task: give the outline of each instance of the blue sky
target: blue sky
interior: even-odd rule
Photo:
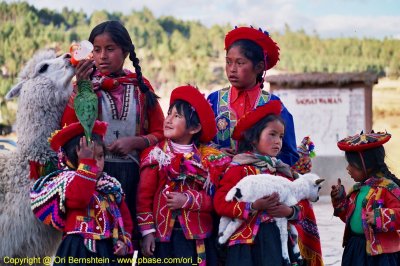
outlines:
[[[196,0],[100,0],[95,1],[81,0],[60,1],[56,0],[28,0],[28,2],[38,8],[45,8],[60,10],[65,6],[75,10],[83,10],[90,15],[95,10],[119,11],[126,14],[133,10],[141,10],[145,6],[151,10],[156,17],[170,15],[183,20],[196,20],[207,26],[230,23],[231,25],[250,24],[271,31],[281,31],[285,28],[285,24],[289,25],[292,30],[302,29],[309,33],[317,32],[322,37],[364,37],[381,39],[385,37],[390,37],[400,39],[400,0],[394,0],[226,0],[222,1],[214,0],[215,3],[206,3],[212,1]],[[9,3],[16,0],[5,0]]]

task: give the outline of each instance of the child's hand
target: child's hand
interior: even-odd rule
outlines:
[[[270,210],[274,208],[278,205],[280,204],[279,201],[279,197],[278,193],[275,192],[268,196],[264,196],[263,198],[258,199],[252,203],[252,208],[255,210]]]
[[[374,212],[370,211],[372,212],[366,212],[366,219],[368,224],[371,225],[375,225],[375,221]]]
[[[90,76],[93,71],[94,61],[93,59],[84,59],[80,61],[79,61],[78,65],[75,68],[75,73],[77,82],[81,80],[90,80]]]
[[[293,215],[293,209],[288,206],[285,204],[279,202],[278,205],[275,206],[271,208],[267,209],[267,213],[269,216],[281,218],[284,217],[291,217],[289,216]]]
[[[172,210],[181,209],[187,200],[188,199],[186,195],[182,193],[176,192],[169,192],[167,195],[167,207],[171,209]]]
[[[152,256],[155,250],[155,242],[154,233],[151,233],[144,236],[142,243],[142,251],[143,255],[147,257]]]
[[[86,139],[86,138],[84,135],[80,140],[79,145],[80,146],[76,148],[77,155],[79,160],[84,159],[93,159],[94,157],[94,143],[92,140],[88,145]]]
[[[221,148],[220,150],[227,155],[231,157],[232,157],[237,154],[235,152],[233,149],[229,148]]]
[[[125,243],[120,240],[117,240],[117,247],[114,252],[114,254],[119,256],[123,256],[127,255],[128,249],[128,248]]]
[[[342,179],[338,178],[337,183],[337,185],[332,185],[331,196],[331,198],[337,200],[342,198],[344,193],[344,188],[342,184],[341,186],[341,180]]]

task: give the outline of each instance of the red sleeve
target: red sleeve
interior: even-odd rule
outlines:
[[[400,230],[400,202],[399,198],[386,189],[384,189],[382,195],[383,193],[384,207],[382,208],[378,208],[374,209],[375,229],[376,231],[381,232],[395,231]]]
[[[150,166],[141,169],[140,180],[139,180],[137,197],[136,201],[137,211],[137,217],[139,229],[142,233],[144,230],[155,229],[153,213],[153,204],[155,196],[158,186],[158,167]]]
[[[133,231],[133,222],[131,217],[130,212],[124,199],[121,203],[120,206],[119,206],[123,221],[125,232],[131,234],[129,233]]]
[[[245,220],[249,217],[250,213],[250,203],[233,201],[234,202],[227,202],[225,199],[226,195],[230,190],[233,187],[246,175],[246,170],[241,166],[236,166],[228,169],[221,180],[218,188],[214,197],[214,206],[216,211],[218,215],[223,216],[234,218],[239,218]]]
[[[194,189],[189,189],[184,192],[183,193],[188,197],[188,201],[184,204],[183,209],[187,209],[192,211],[196,211],[211,212],[213,209],[212,198],[211,196],[207,194],[205,190],[200,191],[192,190]]]
[[[78,122],[78,119],[75,113],[75,111],[73,107],[74,99],[76,95],[76,88],[74,85],[74,89],[69,99],[66,107],[62,116],[61,123],[61,127],[63,127],[66,125],[68,125],[75,122]]]
[[[77,171],[75,176],[71,182],[66,189],[66,204],[67,208],[78,209],[83,207],[88,206],[96,188],[96,183],[97,179],[96,174],[98,170],[95,159],[85,159],[81,160]]]

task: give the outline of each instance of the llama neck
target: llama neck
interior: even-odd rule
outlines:
[[[51,133],[60,128],[60,123],[63,112],[66,105],[66,100],[62,103],[54,103],[54,105],[44,106],[39,107],[29,102],[22,99],[19,103],[20,108],[18,109],[17,116],[17,122],[16,129],[17,127],[18,144],[17,144],[19,152],[25,155],[28,160],[44,163],[52,156],[56,155],[50,148],[48,141],[48,139],[51,135]]]

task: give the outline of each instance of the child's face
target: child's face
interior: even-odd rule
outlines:
[[[255,68],[251,60],[248,59],[243,55],[239,46],[232,46],[228,51],[226,57],[226,66],[225,68],[227,77],[232,86],[236,87],[238,89],[249,89],[255,86],[258,73],[260,73],[261,69]]]
[[[352,179],[356,182],[362,182],[365,178],[365,174],[363,170],[353,165],[348,164],[348,166],[346,168],[348,172],[348,173]]]
[[[104,169],[104,161],[105,159],[104,154],[104,150],[103,146],[96,143],[95,142],[94,153],[94,159],[96,160],[96,164],[99,170],[97,176],[98,177],[100,176]]]
[[[108,33],[104,33],[95,37],[93,45],[94,45],[93,56],[97,69],[102,73],[114,73],[120,71],[123,67],[124,61],[126,56],[123,52],[120,46],[119,46],[113,41]]]
[[[269,122],[266,126],[262,131],[260,135],[259,141],[255,143],[255,147],[257,152],[263,155],[267,155],[273,157],[277,156],[280,151],[282,147],[282,141],[284,133],[284,126],[278,119],[273,121]]]
[[[179,114],[175,106],[168,112],[168,113],[165,119],[164,124],[164,135],[167,139],[171,139],[174,142],[180,144],[190,144],[192,140],[192,136],[200,130],[191,129],[186,127],[186,120],[184,114]]]

